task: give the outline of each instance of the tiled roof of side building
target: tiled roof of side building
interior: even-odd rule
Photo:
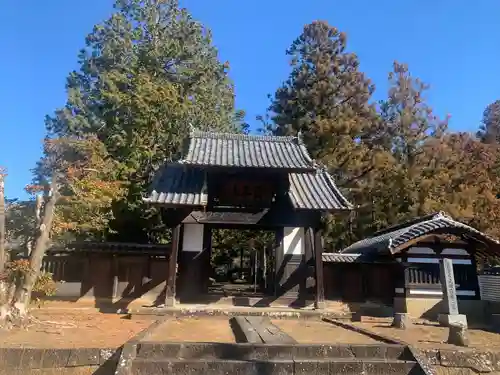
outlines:
[[[357,242],[342,250],[341,253],[347,254],[362,253],[389,252],[393,253],[403,248],[414,240],[432,233],[442,232],[447,230],[454,231],[488,244],[493,246],[495,252],[500,250],[500,242],[484,233],[470,226],[455,220],[443,212],[439,212],[415,219],[400,225],[391,227],[393,230],[383,230],[378,232],[373,236]]]
[[[338,263],[353,263],[358,261],[358,259],[362,257],[362,254],[353,254],[331,253],[324,253],[323,252],[322,257],[323,262]]]
[[[299,137],[283,136],[270,136],[221,133],[193,130],[190,134],[187,154],[180,160],[181,164],[205,166],[236,167],[269,168],[274,168],[294,170],[314,170],[314,162]]]
[[[370,254],[366,254],[346,253],[347,254],[339,253],[323,253],[322,258],[323,262],[330,263],[394,263],[394,260],[390,259],[382,258],[378,258]]]
[[[208,198],[205,188],[205,178],[204,171],[200,168],[175,164],[168,164],[158,171],[155,179],[151,187],[152,193],[143,200],[147,202],[168,205],[201,206],[206,205]],[[340,191],[335,184],[332,177],[325,170],[318,170],[308,173],[289,173],[290,184],[289,197],[294,208],[327,211],[350,210],[353,206]]]

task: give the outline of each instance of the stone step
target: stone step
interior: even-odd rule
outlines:
[[[199,359],[195,360],[167,359],[158,360],[142,359],[133,360],[131,375],[152,375],[156,374],[195,375],[227,374],[248,375],[325,375],[329,374],[358,375],[397,375],[412,375],[423,374],[419,365],[414,361],[370,359],[341,359],[287,360],[257,361],[226,360],[228,359],[209,360]]]
[[[137,358],[150,359],[172,359],[181,358],[186,360],[191,359],[225,359],[230,358],[236,360],[259,360],[282,359],[301,359],[356,358],[360,359],[367,358],[372,358],[384,360],[413,360],[414,358],[409,349],[401,345],[380,344],[358,345],[315,345],[309,344],[277,345],[240,343],[236,344],[212,343],[164,343],[144,342],[137,345]]]

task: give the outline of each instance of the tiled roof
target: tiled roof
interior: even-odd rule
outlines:
[[[152,192],[144,201],[150,203],[173,205],[204,206],[209,201],[204,187],[205,179],[204,171],[200,168],[175,164],[168,164],[158,171],[151,188]],[[346,210],[352,209],[352,205],[342,194],[336,186],[331,176],[325,170],[319,170],[308,173],[289,173],[290,186],[289,196],[294,209],[309,209],[325,211]]]
[[[296,170],[314,170],[314,163],[299,137],[281,136],[265,136],[208,132],[193,130],[190,135],[187,155],[180,160],[181,164],[204,166],[241,167],[274,168]]]
[[[294,207],[298,209],[314,209],[327,211],[336,210],[348,210],[353,209],[353,206],[340,191],[336,185],[331,175],[326,171],[321,168],[312,173],[290,173],[289,177],[290,183],[290,187],[289,196]]]
[[[423,236],[447,229],[456,230],[468,237],[470,237],[493,246],[497,251],[500,250],[499,241],[467,225],[454,220],[449,216],[442,212],[428,215],[397,226],[391,227],[393,230],[385,230],[375,233],[374,236],[359,241],[342,250],[343,254],[381,252],[388,251],[393,253],[411,241]]]
[[[363,254],[352,254],[330,253],[324,253],[323,252],[322,257],[323,262],[347,263],[353,263],[357,261],[361,256]]]
[[[323,262],[330,263],[394,263],[394,260],[390,259],[378,259],[368,254],[355,253],[351,254],[335,253],[323,253],[322,258]]]
[[[205,187],[205,182],[204,173],[201,169],[194,167],[186,167],[182,165],[172,163],[164,166],[158,171],[151,187],[152,192],[144,201],[150,203],[173,205],[196,206],[206,205],[207,201],[207,195]]]

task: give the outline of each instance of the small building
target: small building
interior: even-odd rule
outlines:
[[[165,164],[157,173],[149,196],[144,201],[162,209],[168,225],[173,228],[172,251],[168,254],[169,262],[165,304],[171,306],[175,300],[200,300],[208,291],[212,230],[216,228],[267,230],[276,233],[272,257],[274,265],[268,268],[272,282],[263,292],[264,297],[259,305],[266,305],[278,299],[288,305],[302,305],[308,300],[314,300],[317,307],[323,306],[322,237],[319,221],[323,212],[350,211],[353,207],[337,187],[331,175],[310,157],[300,137],[268,136],[206,132],[193,129],[185,143],[184,154],[178,162]]]
[[[326,275],[327,263],[335,264],[335,269],[339,270],[343,263],[351,264],[351,273],[346,272],[343,277],[352,280],[358,278],[358,282],[349,284],[348,290],[340,293],[367,299],[377,299],[386,303],[392,299],[395,311],[407,312],[416,317],[435,317],[439,312],[439,304],[442,299],[439,266],[439,259],[450,258],[453,263],[455,280],[460,312],[466,314],[475,314],[482,308],[477,304],[481,299],[478,280],[477,263],[479,259],[498,255],[500,248],[499,241],[465,224],[459,222],[442,212],[430,214],[377,232],[372,237],[361,240],[342,250],[340,254],[323,254]]]

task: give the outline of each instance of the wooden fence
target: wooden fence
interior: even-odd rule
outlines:
[[[168,272],[167,262],[170,255],[170,248],[166,246],[134,245],[128,244],[107,244],[88,244],[77,249],[58,249],[49,251],[42,261],[42,271],[53,273],[53,278],[57,284],[57,292],[53,298],[67,300],[94,299],[97,305],[110,302],[120,306],[123,302],[126,306],[132,300],[142,299],[152,303],[162,303]]]
[[[394,274],[397,264],[383,263],[348,263],[324,262],[324,278],[325,298],[331,300],[341,300],[345,302],[355,302],[376,301],[385,304],[392,305],[395,294],[395,286],[397,281]]]

